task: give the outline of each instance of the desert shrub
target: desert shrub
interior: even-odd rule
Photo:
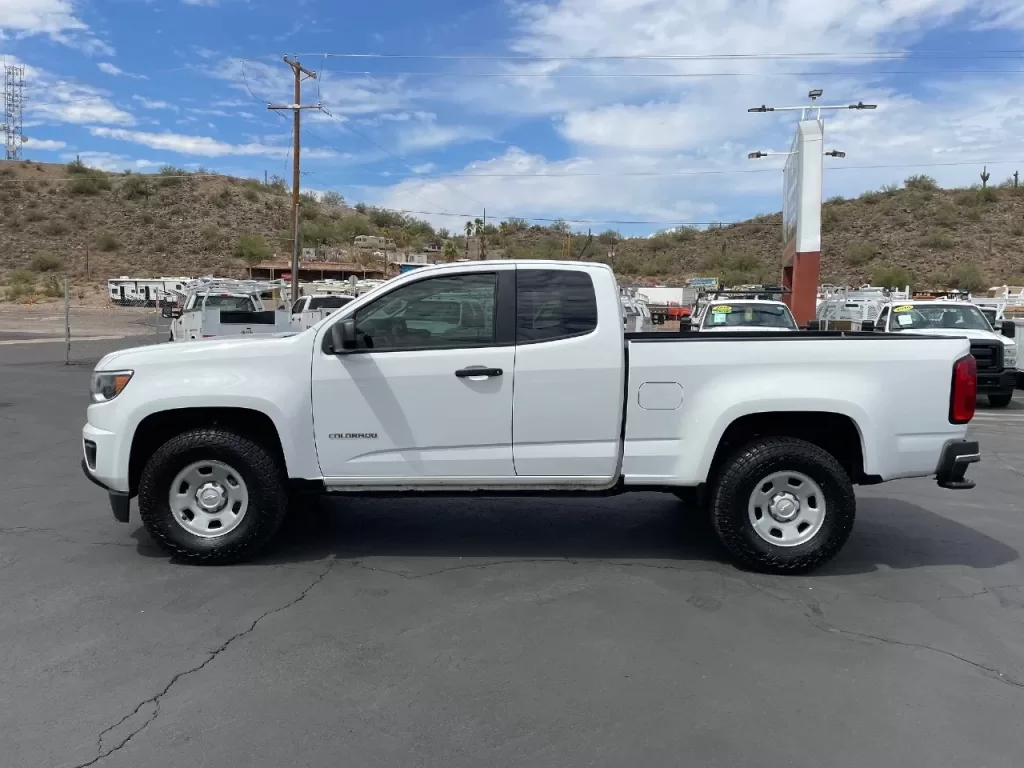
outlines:
[[[119,189],[122,195],[127,199],[144,198],[148,199],[152,193],[152,189],[148,181],[144,177],[132,175],[126,178],[120,185]]]
[[[910,175],[904,182],[904,186],[908,189],[927,191],[934,191],[939,188],[935,179],[927,175]]]
[[[204,245],[207,250],[212,250],[220,246],[222,240],[222,236],[219,228],[213,224],[209,224],[200,229],[200,235]]]
[[[51,236],[58,236],[66,234],[69,230],[67,225],[62,221],[58,219],[49,219],[43,227],[44,233]]]
[[[271,249],[262,236],[257,234],[247,234],[241,236],[236,243],[233,253],[235,257],[239,258],[251,265],[255,265],[268,259],[271,254]]]
[[[30,285],[34,284],[36,277],[31,271],[25,268],[18,268],[8,272],[8,282],[12,285]]]
[[[939,231],[933,231],[921,238],[920,245],[924,247],[940,250],[948,250],[954,247],[954,242],[950,236],[943,232]]]
[[[906,269],[902,267],[885,267],[877,270],[873,273],[871,281],[874,285],[893,288],[897,287],[901,288],[912,283],[912,274]]]
[[[54,254],[47,252],[37,252],[31,259],[29,263],[29,269],[35,272],[54,272],[60,270],[63,265],[62,260]]]
[[[843,258],[846,263],[853,267],[859,267],[871,261],[881,252],[881,248],[877,243],[869,242],[858,242],[848,244],[844,250],[843,254]]]
[[[989,286],[988,280],[978,265],[974,263],[963,263],[951,268],[944,282],[944,287],[952,289],[959,289],[973,291],[983,290]]]
[[[257,190],[250,186],[246,186],[243,190],[243,196],[246,200],[251,201],[256,201],[260,198]]]
[[[115,251],[120,247],[120,243],[114,235],[108,232],[101,232],[97,237],[96,242],[97,248],[102,251],[107,252]]]

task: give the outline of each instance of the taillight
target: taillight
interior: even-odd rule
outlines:
[[[968,355],[955,362],[953,370],[949,416],[950,423],[957,424],[969,423],[975,414],[977,391],[977,373],[975,357]]]

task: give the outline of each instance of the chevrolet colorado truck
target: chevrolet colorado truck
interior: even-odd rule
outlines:
[[[971,489],[965,469],[980,458],[978,444],[965,438],[976,400],[975,362],[967,339],[908,335],[769,332],[717,334],[623,333],[619,289],[609,266],[579,262],[490,261],[422,267],[358,298],[310,329],[291,336],[198,341],[138,348],[109,354],[95,368],[82,446],[85,475],[108,492],[115,519],[128,522],[130,499],[137,496],[140,519],[156,542],[176,558],[193,563],[233,562],[253,557],[273,539],[295,493],[447,495],[613,494],[628,491],[668,491],[710,516],[721,541],[740,565],[772,573],[807,572],[836,555],[850,534],[855,515],[854,486],[910,477],[933,477],[945,489]],[[457,322],[447,322],[449,304],[458,304]]]

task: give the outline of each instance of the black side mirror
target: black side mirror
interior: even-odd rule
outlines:
[[[345,354],[357,348],[357,339],[354,319],[348,318],[335,323],[331,327],[330,331],[332,344],[332,350],[334,354]]]
[[[679,332],[683,333],[693,331],[693,326],[691,318],[685,317],[680,319],[679,324]]]
[[[861,322],[861,332],[875,332],[878,328],[875,322],[870,320],[866,320]]]
[[[1016,333],[1016,325],[1014,321],[1010,320],[1004,320],[1001,327],[1001,332],[1003,336],[1014,340]]]
[[[807,326],[807,331],[819,331],[821,328],[821,323],[818,319],[808,321]]]

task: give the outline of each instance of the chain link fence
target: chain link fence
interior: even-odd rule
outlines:
[[[79,296],[72,281],[66,279],[64,283],[65,345],[65,364],[93,365],[108,353],[134,347],[168,342],[170,337],[170,319],[162,316],[159,299],[128,296],[110,297],[104,302],[85,303]]]

